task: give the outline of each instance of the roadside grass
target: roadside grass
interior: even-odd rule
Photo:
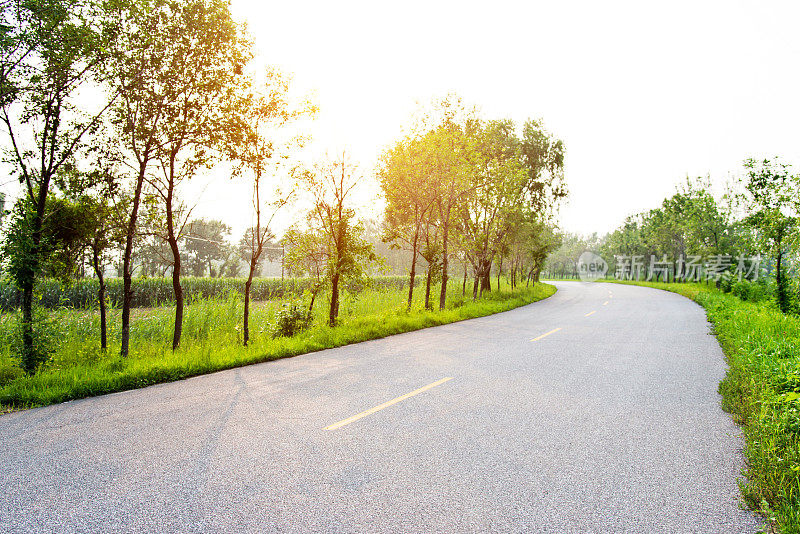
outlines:
[[[136,309],[131,325],[131,355],[124,359],[118,356],[120,311],[114,308],[109,315],[109,348],[105,354],[99,348],[99,314],[90,310],[56,309],[46,315],[43,326],[53,344],[51,358],[32,376],[23,376],[13,355],[17,325],[17,314],[0,314],[0,414],[10,410],[48,405],[70,400],[143,387],[236,367],[330,348],[505,311],[549,297],[556,291],[555,286],[539,283],[530,289],[523,287],[511,290],[507,283],[473,302],[470,296],[462,297],[461,284],[454,281],[448,289],[447,308],[441,311],[425,310],[422,303],[423,288],[416,288],[413,309],[406,312],[407,289],[386,288],[365,290],[358,295],[345,295],[340,306],[340,323],[332,329],[324,324],[327,314],[326,298],[318,297],[314,310],[314,321],[311,328],[292,337],[272,338],[272,327],[277,312],[286,304],[304,304],[298,300],[278,300],[256,303],[251,310],[251,343],[247,348],[241,345],[241,321],[243,304],[239,295],[196,301],[185,308],[182,345],[175,353],[170,349],[174,314],[174,306]]]
[[[745,439],[746,481],[740,481],[741,490],[748,504],[763,514],[777,530],[786,534],[800,533],[800,317],[782,314],[772,301],[758,302],[744,302],[735,296],[701,284],[661,283],[640,282],[636,284],[674,292],[690,298],[703,306],[727,357],[729,368],[726,378],[720,384],[719,391],[723,397],[723,407],[742,425]]]

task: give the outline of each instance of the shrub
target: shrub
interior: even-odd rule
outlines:
[[[21,318],[17,318],[16,325],[10,338],[11,353],[18,356],[22,369],[32,373],[42,364],[48,361],[57,348],[61,336],[58,330],[58,324],[43,310],[35,308],[32,326],[33,345],[29,348],[25,347],[23,340],[23,334],[24,328]]]
[[[9,359],[0,361],[0,388],[20,377],[24,375],[23,370],[14,361]]]
[[[275,322],[272,328],[272,338],[283,337],[291,337],[298,333],[307,329],[311,326],[313,319],[312,313],[307,310],[304,306],[299,306],[296,304],[284,304],[276,314]]]
[[[760,302],[772,299],[773,293],[772,288],[767,284],[765,280],[760,280],[756,282],[752,282],[745,280],[734,282],[731,288],[731,293],[735,296],[744,301],[753,302]]]

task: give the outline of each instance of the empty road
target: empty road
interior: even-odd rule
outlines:
[[[647,288],[601,283],[557,282],[559,292],[549,299],[501,314],[143,389],[0,416],[0,532],[625,532],[714,533],[757,532],[762,522],[741,508],[736,482],[743,464],[740,430],[721,409],[717,386],[727,367],[701,307],[680,296]]]

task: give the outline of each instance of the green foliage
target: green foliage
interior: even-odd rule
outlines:
[[[743,199],[749,213],[746,222],[756,230],[758,240],[776,261],[775,269],[776,291],[776,301],[781,311],[788,313],[792,311],[793,305],[789,290],[790,283],[785,274],[787,253],[797,247],[797,210],[800,194],[800,177],[790,174],[790,165],[767,159],[759,162],[749,158],[745,163],[747,174],[745,185],[746,193]]]
[[[4,361],[0,361],[0,388],[1,388],[19,378],[23,377],[25,373],[15,360],[5,359]]]
[[[754,283],[743,279],[732,284],[730,292],[741,300],[743,301],[756,302],[761,302],[773,299],[772,292],[770,286],[764,281]]]
[[[295,303],[285,303],[277,313],[272,329],[272,338],[285,337],[290,337],[309,328],[313,321],[313,314],[303,306],[298,305]]]
[[[34,312],[33,320],[30,326],[24,323],[19,313],[14,327],[9,338],[10,355],[18,360],[21,369],[32,373],[41,365],[45,364],[57,350],[61,337],[58,324],[43,310],[37,308]],[[32,334],[33,343],[27,346],[24,342],[24,331],[29,328]]]
[[[35,215],[31,203],[23,199],[16,203],[10,215],[11,219],[0,248],[2,254],[3,272],[13,281],[15,288],[20,289],[27,282],[34,279],[41,269],[41,263],[36,252],[37,247],[33,239],[33,220]]]
[[[230,254],[230,246],[226,243],[226,239],[230,234],[231,230],[229,226],[221,221],[215,220],[197,219],[192,221],[187,225],[184,236],[185,245],[184,247],[188,256],[188,266],[194,276],[202,277],[208,266],[208,277],[223,276],[222,268],[215,269],[214,262],[224,262]]]

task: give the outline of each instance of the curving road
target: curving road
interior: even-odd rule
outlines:
[[[723,356],[700,307],[680,296],[647,288],[600,283],[558,282],[559,293],[546,300],[506,313],[144,389],[0,416],[0,532],[597,532],[757,532],[762,522],[741,508],[736,480],[742,467],[740,432],[721,408],[716,386],[726,371]]]

